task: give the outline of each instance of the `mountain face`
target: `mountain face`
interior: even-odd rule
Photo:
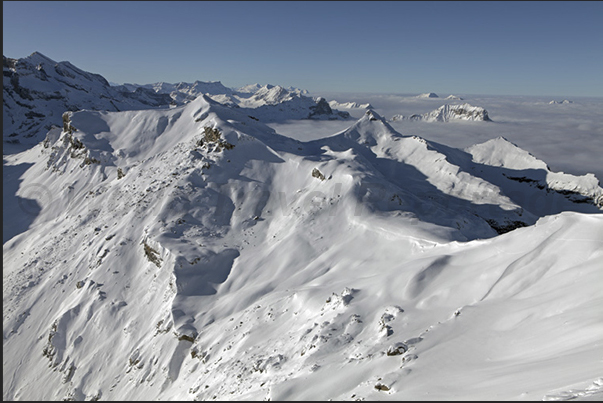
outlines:
[[[30,225],[4,242],[3,309],[4,398],[36,400],[165,400],[256,399],[287,400],[412,398],[487,397],[492,384],[504,379],[499,395],[510,400],[528,391],[541,398],[559,387],[600,377],[598,312],[592,309],[603,298],[599,289],[602,190],[591,177],[557,176],[541,161],[501,138],[462,150],[398,133],[372,109],[347,129],[328,138],[303,143],[279,135],[244,108],[227,107],[204,94],[179,107],[151,110],[66,112],[62,117],[63,126],[50,129],[44,142],[6,161],[5,170],[20,175],[16,204],[29,207]],[[259,110],[288,102],[282,89],[267,88]],[[580,352],[580,371],[558,371],[576,351]],[[327,111],[327,101],[315,102],[315,114]]]
[[[43,140],[46,133],[53,126],[60,126],[63,112],[85,109],[111,111],[137,110],[153,108],[167,108],[185,104],[204,94],[208,94],[216,101],[232,107],[243,108],[245,113],[267,122],[291,119],[348,119],[349,113],[334,111],[320,100],[307,97],[305,91],[293,88],[288,89],[278,86],[267,85],[250,92],[254,87],[249,85],[241,91],[235,91],[219,82],[202,82],[170,84],[160,83],[143,85],[127,84],[112,87],[101,75],[86,72],[67,62],[56,62],[35,51],[32,55],[22,59],[11,59],[3,56],[3,139],[8,142],[34,144]]]
[[[409,120],[433,122],[447,122],[453,120],[480,121],[491,121],[486,110],[484,108],[475,106],[465,103],[466,104],[454,105],[446,104],[435,110],[421,115],[414,114],[410,116],[396,115],[392,117],[391,121],[402,120]]]
[[[3,56],[3,137],[5,141],[30,143],[34,144],[44,139],[45,134],[53,125],[60,126],[63,112],[83,109],[115,111],[166,107],[171,100],[169,97],[143,88],[131,92],[122,87],[112,87],[102,76],[83,71],[68,62],[56,62],[35,51],[32,55],[22,59],[11,59]]]

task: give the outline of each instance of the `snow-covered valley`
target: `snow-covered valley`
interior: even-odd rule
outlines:
[[[393,102],[379,110],[379,98],[362,100],[339,99],[330,105],[349,112],[350,117],[329,108],[328,98],[310,98],[300,90],[256,85],[227,94],[200,93],[187,99],[188,86],[148,86],[143,90],[161,96],[169,94],[174,103],[165,107],[68,111],[60,116],[62,125],[44,131],[44,140],[26,149],[5,142],[3,170],[3,399],[10,400],[596,400],[603,398],[603,265],[603,190],[594,171],[564,174],[522,147],[507,134],[466,142],[481,126],[490,135],[501,118],[496,106],[485,105],[493,121],[432,122],[390,121],[395,114],[410,114]],[[421,115],[456,100],[413,96],[408,109]],[[546,104],[551,108],[580,106],[578,101],[570,105]],[[452,137],[446,142],[438,141],[447,131]]]

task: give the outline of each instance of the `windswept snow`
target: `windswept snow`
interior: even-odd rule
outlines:
[[[601,192],[593,177],[553,173],[544,162],[501,137],[463,150],[395,130],[376,110],[367,110],[345,130],[306,143],[283,136],[241,108],[232,108],[203,95],[178,107],[153,110],[68,112],[61,127],[48,131],[45,141],[22,153],[4,156],[17,192],[4,203],[29,207],[26,225],[3,242],[3,396],[5,400],[327,400],[480,400],[549,399],[558,396],[596,396],[600,389],[603,292],[600,287],[603,231]],[[283,104],[290,91],[267,87],[262,101]],[[315,102],[315,114],[329,106],[324,98]]]

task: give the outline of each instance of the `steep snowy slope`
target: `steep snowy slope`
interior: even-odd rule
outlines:
[[[3,396],[5,400],[266,399],[516,399],[599,394],[602,292],[600,288],[603,216],[593,202],[576,203],[568,196],[512,179],[526,170],[547,171],[518,150],[515,160],[486,159],[483,144],[468,152],[398,133],[372,110],[347,129],[329,138],[304,143],[287,138],[252,118],[203,96],[183,106],[162,110],[111,112],[82,111],[65,114],[62,128],[50,130],[45,142],[23,153],[5,157],[7,166],[19,168],[18,203],[33,202],[29,228],[3,244]],[[516,196],[517,185],[531,197],[542,197],[556,214],[544,218],[544,209]]]

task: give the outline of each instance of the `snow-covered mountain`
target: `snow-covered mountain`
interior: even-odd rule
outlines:
[[[334,100],[328,102],[331,108],[336,109],[373,109],[373,106],[369,103],[360,104],[356,102],[347,102],[341,103]]]
[[[574,102],[566,99],[562,101],[552,100],[548,103],[550,104],[570,104]]]
[[[30,56],[20,59],[13,59],[3,56],[3,141],[21,142],[34,144],[44,139],[45,134],[53,125],[60,126],[63,112],[85,109],[115,111],[161,107],[167,107],[171,100],[168,96],[141,88],[130,91],[123,86],[113,87],[100,75],[86,72],[67,62],[57,62],[35,51]]]
[[[460,96],[452,95],[452,94],[447,97],[444,99],[457,100],[463,100],[463,98],[459,97]]]
[[[3,241],[3,396],[5,400],[156,400],[481,399],[554,398],[558,396],[600,396],[603,384],[600,379],[601,301],[600,275],[603,191],[589,175],[580,177],[550,172],[546,164],[501,137],[463,150],[397,132],[372,109],[347,129],[328,138],[303,143],[278,134],[244,109],[225,106],[204,95],[181,106],[160,110],[67,112],[62,127],[50,129],[44,142],[23,153],[5,157],[5,175],[19,179],[14,199],[5,198],[5,234],[23,221],[16,208],[28,214],[28,225]],[[264,99],[282,100],[279,88]]]
[[[266,122],[281,121],[289,119],[349,119],[349,112],[332,110],[325,100],[309,98],[304,90],[271,85],[261,86],[257,85],[245,86],[241,92],[227,87],[219,81],[169,84],[163,82],[152,84],[127,84],[112,87],[101,75],[86,72],[67,62],[57,62],[35,51],[32,55],[22,59],[11,59],[3,56],[3,139],[8,142],[34,144],[43,140],[46,133],[53,126],[60,126],[63,112],[83,109],[113,111],[136,110],[154,108],[167,108],[185,104],[204,94],[225,105],[245,109],[246,113]]]
[[[181,105],[190,102],[201,95],[207,95],[216,102],[235,108],[241,108],[240,112],[245,113],[264,122],[273,122],[294,119],[326,119],[333,120],[349,118],[349,112],[333,110],[322,97],[312,98],[307,96],[308,92],[294,87],[286,88],[269,84],[262,86],[255,84],[245,86],[238,89],[225,88],[220,82],[213,82],[207,83],[198,81],[192,84],[186,83],[171,84],[159,83],[142,86],[164,94],[169,94],[175,103]]]
[[[478,121],[491,121],[486,110],[483,107],[473,106],[467,103],[463,103],[465,104],[453,105],[446,104],[433,111],[423,114],[415,114],[408,116],[398,114],[393,116],[391,119],[392,121],[403,120],[411,120],[433,122],[447,122],[453,120]]]
[[[425,93],[417,95],[416,98],[424,99],[427,98],[439,98],[439,96],[435,93],[431,92],[429,93]]]

